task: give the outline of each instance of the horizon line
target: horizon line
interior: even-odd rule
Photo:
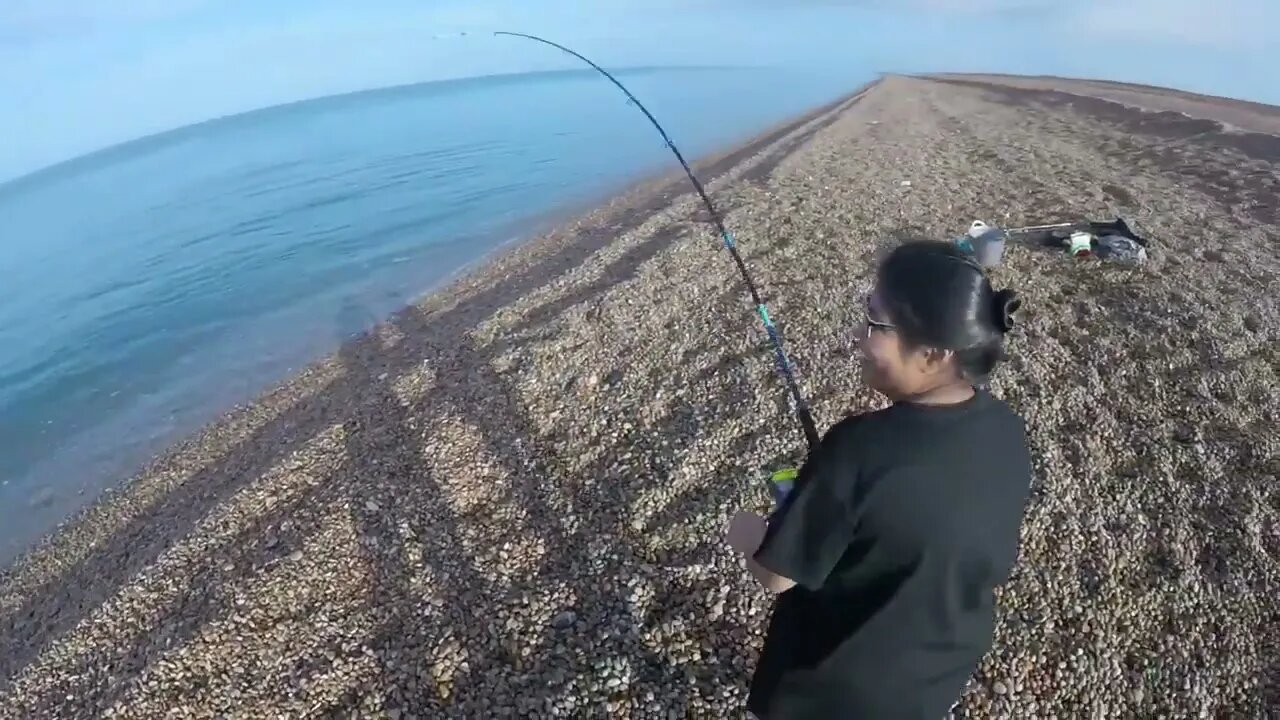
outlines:
[[[207,125],[241,121],[253,116],[304,105],[349,101],[357,97],[400,93],[429,86],[458,85],[498,80],[513,80],[562,75],[598,74],[592,68],[582,67],[463,76],[389,85],[304,98],[219,115],[116,142],[36,168],[8,178],[0,178],[0,194],[7,194],[30,184],[39,182],[87,162],[144,145],[171,139]],[[775,68],[767,65],[727,65],[702,64],[698,65],[633,65],[608,70],[616,75],[668,71],[756,70]]]

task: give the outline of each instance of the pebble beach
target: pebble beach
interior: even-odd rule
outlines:
[[[732,512],[768,507],[767,473],[802,460],[804,442],[742,281],[686,178],[675,173],[643,184],[487,262],[167,451],[0,572],[0,718],[740,718],[771,601],[721,539]],[[821,428],[884,401],[860,385],[852,338],[879,254],[905,238],[958,236],[975,220],[1006,227],[1122,217],[1149,242],[1147,262],[1133,267],[1012,240],[991,279],[1025,300],[992,390],[1026,418],[1036,471],[1013,576],[999,591],[996,638],[953,713],[962,718],[1280,718],[1280,108],[1137,85],[1040,77],[892,75],[693,167],[722,211],[779,327]]]

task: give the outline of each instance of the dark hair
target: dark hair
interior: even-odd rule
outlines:
[[[1013,290],[995,291],[982,267],[970,256],[950,242],[922,240],[909,242],[896,247],[881,263],[877,275],[880,297],[899,335],[910,348],[924,346],[954,351],[958,369],[968,380],[984,382],[1004,356],[1003,337],[1014,325],[1013,315],[1022,304]]]

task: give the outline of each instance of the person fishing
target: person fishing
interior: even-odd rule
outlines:
[[[747,557],[749,570],[778,597],[749,693],[748,710],[765,720],[841,718],[939,719],[956,700],[977,663],[990,646],[994,623],[992,589],[1006,579],[1016,555],[1019,524],[1031,473],[1023,420],[980,386],[1002,357],[1002,343],[1019,303],[1012,290],[994,292],[981,267],[951,243],[921,242],[900,246],[882,263],[859,338],[865,382],[895,401],[887,410],[848,417],[820,437],[778,330],[718,209],[666,130],[634,94],[603,67],[564,45],[527,33],[494,32],[545,44],[582,60],[620,89],[661,135],[695,189],[739,272],[773,349],[775,361],[811,453],[771,519],[743,512],[731,519],[726,540]]]
[[[950,242],[916,241],[898,246],[882,261],[856,337],[864,382],[893,401],[886,409],[847,416],[827,431],[770,517],[741,511],[730,520],[725,541],[746,558],[749,571],[777,598],[749,690],[748,712],[764,720],[848,719],[939,720],[957,703],[969,678],[993,641],[995,587],[1006,581],[1016,558],[1020,527],[1032,473],[1024,420],[984,387],[1003,355],[1003,340],[1021,303],[1012,290],[995,291],[983,269]]]

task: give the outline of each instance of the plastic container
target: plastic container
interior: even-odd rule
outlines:
[[[1073,256],[1078,257],[1084,257],[1092,254],[1092,243],[1093,237],[1091,233],[1080,231],[1075,231],[1070,236],[1068,242],[1068,253]]]
[[[980,221],[975,221],[971,226],[967,234],[969,238],[969,244],[976,259],[983,267],[990,268],[1000,265],[1007,238],[1007,234],[999,228],[990,227]]]

